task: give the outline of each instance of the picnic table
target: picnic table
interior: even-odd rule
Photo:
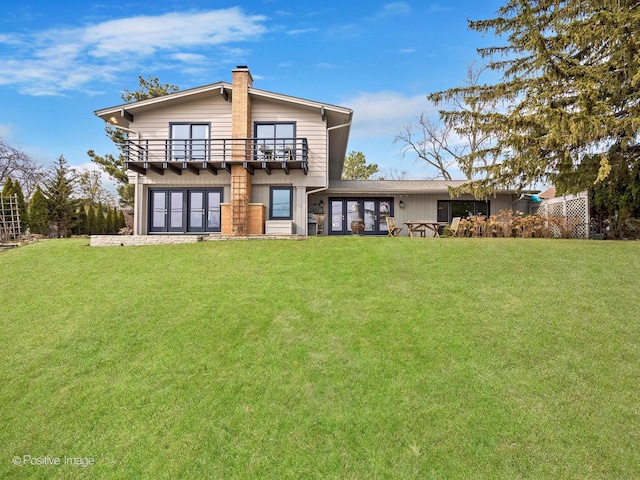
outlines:
[[[424,236],[427,229],[433,232],[435,238],[439,238],[439,226],[449,225],[447,222],[427,221],[423,220],[417,221],[408,221],[403,223],[407,226],[410,238],[414,236],[414,233],[418,233],[420,236]]]

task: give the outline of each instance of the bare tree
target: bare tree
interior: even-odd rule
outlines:
[[[405,170],[400,171],[394,168],[394,169],[384,169],[377,179],[380,180],[408,180],[408,172]]]
[[[404,143],[403,156],[414,154],[436,170],[435,178],[451,179],[450,169],[455,166],[460,169],[467,179],[471,180],[478,170],[478,161],[483,168],[496,161],[496,157],[491,158],[484,156],[479,160],[475,153],[489,146],[493,139],[492,135],[483,128],[487,113],[495,108],[496,104],[493,100],[482,99],[474,92],[479,83],[480,77],[487,67],[476,68],[474,62],[467,67],[467,75],[464,83],[468,90],[460,90],[466,93],[451,97],[451,110],[439,110],[440,123],[436,123],[423,113],[418,118],[418,126],[407,125],[394,141]],[[441,100],[432,94],[427,97],[436,104]]]
[[[76,189],[80,199],[93,205],[94,207],[101,203],[105,205],[115,205],[115,199],[113,195],[103,187],[101,175],[101,172],[94,170],[74,170],[77,180]]]
[[[41,183],[45,175],[44,169],[31,157],[23,151],[8,144],[4,140],[0,139],[0,185],[3,185],[9,177],[19,182],[26,198],[30,198],[39,183]]]
[[[449,172],[450,167],[455,163],[455,157],[451,156],[448,142],[452,129],[452,125],[438,125],[429,119],[425,114],[421,114],[418,120],[417,133],[414,125],[407,125],[393,142],[403,142],[403,159],[409,152],[414,154],[436,170],[436,175],[432,178],[442,178],[446,180],[451,180],[452,178]]]

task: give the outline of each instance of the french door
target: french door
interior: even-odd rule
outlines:
[[[364,224],[364,229],[363,234],[368,235],[386,235],[388,230],[386,220],[387,217],[393,215],[392,210],[393,202],[393,198],[361,198],[339,199],[330,199],[330,214],[331,222],[329,228],[329,233],[333,235],[343,235],[352,233],[351,226],[351,222],[357,218],[363,219]]]
[[[170,190],[150,190],[150,232],[174,232],[178,233],[184,231],[183,211],[184,199],[184,191],[180,190],[176,191]]]
[[[149,200],[149,233],[183,233],[220,232],[221,226],[221,214],[220,205],[222,201],[223,188],[206,188],[202,189],[150,189]]]

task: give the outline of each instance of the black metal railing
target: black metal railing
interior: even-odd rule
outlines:
[[[245,138],[243,139],[193,139],[187,140],[165,139],[128,139],[126,145],[126,162],[131,163],[200,162],[224,163],[245,162],[308,162],[308,146],[306,138],[274,138],[270,139],[262,138]]]

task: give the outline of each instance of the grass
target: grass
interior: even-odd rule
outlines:
[[[640,369],[640,243],[509,239],[400,239],[358,238],[314,238],[301,242],[273,241],[217,242],[175,246],[88,248],[85,240],[47,241],[0,253],[0,478],[356,478],[510,478],[634,478],[640,470],[640,401],[637,394]],[[12,465],[12,457],[91,457],[96,463],[86,468],[75,466]]]

